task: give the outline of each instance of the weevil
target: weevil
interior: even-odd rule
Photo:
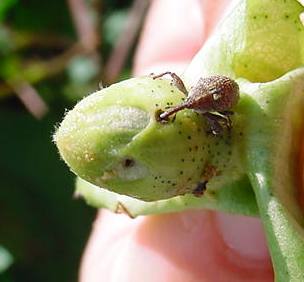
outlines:
[[[188,91],[185,86],[181,78],[176,74],[172,72],[166,72],[156,75],[152,75],[153,80],[169,74],[172,79],[174,86],[186,95],[186,100],[179,105],[170,108],[165,111],[158,112],[158,120],[165,123],[169,121],[169,117],[184,109],[191,109],[201,114],[206,118],[210,128],[210,133],[217,135],[222,132],[224,127],[231,129],[231,121],[230,116],[234,113],[230,110],[238,103],[239,97],[239,87],[237,83],[229,77],[221,75],[215,75],[203,78],[203,77],[198,80],[197,84]]]

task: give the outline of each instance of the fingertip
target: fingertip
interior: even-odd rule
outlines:
[[[238,253],[242,256],[253,260],[260,261],[269,262],[270,260],[269,254],[266,242],[265,234],[260,219],[252,217],[248,217],[237,215],[233,215],[222,213],[215,213],[215,223],[219,230],[226,245],[231,249]]]
[[[234,240],[222,233],[233,220],[233,229],[242,236],[248,236],[248,229],[256,235],[260,227],[259,223],[252,222],[250,218],[243,219],[239,217],[229,216],[207,211],[189,211],[185,212],[158,216],[141,217],[134,219],[130,219],[125,216],[120,216],[106,212],[97,220],[83,259],[80,278],[80,282],[115,281],[134,282],[143,280],[148,282],[161,281],[171,282],[182,281],[230,281],[239,282],[243,281],[260,282],[273,282],[273,272],[268,254],[262,259],[256,259],[262,254],[245,247],[245,253],[233,247]],[[260,247],[255,238],[249,236],[245,241],[247,245],[252,245],[256,248]],[[229,235],[234,236],[233,231]]]
[[[247,235],[251,233],[258,235],[262,232],[260,223],[255,219],[207,211],[190,211],[180,213],[151,217],[142,223],[136,234],[136,240],[142,245],[152,249],[175,265],[176,271],[182,271],[196,277],[196,281],[242,281],[269,282],[273,280],[273,274],[269,255],[265,244],[264,237],[260,236],[258,239]],[[242,243],[236,242],[233,237],[235,235],[238,241],[242,235],[247,237],[242,239]],[[234,221],[233,227],[228,231],[224,230]],[[232,231],[239,232],[239,236]]]

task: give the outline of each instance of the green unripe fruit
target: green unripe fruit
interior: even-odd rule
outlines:
[[[111,86],[95,93],[82,100],[73,110],[69,112],[55,134],[54,138],[62,157],[74,172],[82,178],[96,185],[118,193],[149,201],[169,198],[187,193],[196,193],[200,190],[204,190],[206,183],[213,183],[211,188],[216,188],[217,184],[227,181],[224,171],[228,169],[233,170],[229,165],[232,159],[236,157],[232,147],[233,138],[230,133],[220,137],[207,134],[208,126],[204,117],[191,110],[185,110],[177,113],[175,120],[167,123],[158,122],[157,113],[169,106],[180,104],[186,96],[166,79],[153,79],[149,77],[141,77],[128,80]],[[228,176],[230,181],[234,174],[237,179],[241,173],[241,169],[234,166],[233,173]]]

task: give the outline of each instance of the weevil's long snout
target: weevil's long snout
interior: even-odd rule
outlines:
[[[178,112],[179,111],[184,109],[188,107],[187,106],[184,102],[183,104],[176,106],[164,112],[159,115],[159,120],[166,120],[172,115]]]

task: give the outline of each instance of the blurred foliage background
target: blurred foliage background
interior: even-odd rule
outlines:
[[[51,138],[56,126],[62,119],[65,110],[71,108],[79,99],[98,89],[100,83],[107,85],[130,75],[132,58],[149,0],[113,0],[59,0],[45,1],[37,0],[0,0],[0,232],[0,282],[31,281],[76,281],[82,252],[89,235],[95,211],[73,196],[74,177],[60,159]]]

